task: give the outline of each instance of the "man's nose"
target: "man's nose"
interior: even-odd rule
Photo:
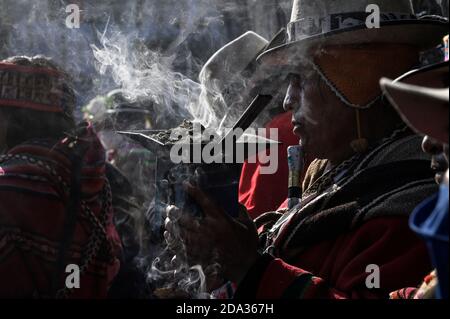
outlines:
[[[293,111],[299,104],[299,99],[300,101],[299,95],[299,91],[298,87],[295,83],[291,82],[287,90],[283,105],[285,111]]]
[[[432,138],[428,136],[425,136],[422,143],[422,148],[424,152],[429,154],[431,155],[435,155],[443,153],[444,150],[443,147],[442,143],[440,143]]]

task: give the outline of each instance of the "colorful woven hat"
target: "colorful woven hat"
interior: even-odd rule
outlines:
[[[43,67],[25,66],[7,62],[0,62],[0,107],[13,107],[45,112],[61,113],[72,117],[75,101],[74,95],[66,90],[67,80],[65,75],[53,69]]]

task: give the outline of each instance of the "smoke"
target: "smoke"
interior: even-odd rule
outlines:
[[[202,266],[198,265],[189,267],[187,263],[182,257],[178,256],[174,257],[169,250],[165,250],[161,255],[154,259],[147,273],[147,279],[151,286],[155,287],[154,292],[155,297],[162,299],[176,299],[180,298],[187,299],[212,299],[213,297],[208,291],[206,274],[208,270],[204,270]],[[218,269],[219,265],[208,266],[209,269]]]
[[[189,117],[207,126],[219,126],[224,114],[220,110],[224,104],[220,96],[214,95],[213,100],[218,101],[214,110],[210,103],[204,103],[204,98],[198,100],[202,89],[197,82],[200,69],[212,54],[225,44],[251,28],[269,39],[286,22],[277,23],[269,19],[261,19],[261,13],[278,17],[279,7],[278,2],[263,5],[252,0],[243,1],[178,0],[90,1],[68,0],[0,0],[0,58],[16,55],[44,55],[50,57],[71,74],[76,81],[75,86],[79,106],[77,116],[81,118],[81,107],[97,96],[106,94],[119,86],[129,91],[130,96],[154,99],[161,105],[158,114],[161,120],[165,118],[174,126],[184,118]],[[78,4],[81,10],[80,29],[69,29],[66,25],[66,7],[70,4]],[[233,114],[228,116],[230,124],[239,115]],[[289,0],[283,0],[283,6],[288,7]]]
[[[250,101],[247,94],[239,94],[247,89],[248,83],[241,77],[235,77],[234,82],[235,89],[230,87],[225,93],[214,84],[214,80],[205,76],[201,78],[201,84],[174,70],[174,56],[169,56],[150,50],[136,34],[126,35],[117,31],[110,36],[102,35],[99,46],[92,44],[93,54],[96,60],[95,65],[99,73],[105,80],[110,79],[121,89],[130,101],[144,99],[151,100],[155,107],[154,112],[160,118],[177,118],[180,123],[182,119],[188,119],[200,123],[205,127],[220,130],[231,126],[240,116]],[[111,84],[102,82],[102,86],[108,86]]]
[[[95,65],[99,73],[103,75],[106,79],[111,78],[117,86],[119,86],[129,101],[144,99],[152,100],[154,107],[153,111],[157,114],[164,114],[164,118],[186,118],[205,124],[210,124],[210,113],[198,111],[200,95],[202,88],[200,84],[173,70],[173,57],[149,50],[136,34],[125,35],[120,32],[115,32],[109,37],[106,31],[102,36],[100,46],[92,45],[94,56],[96,60]],[[149,284],[156,288],[156,295],[161,298],[176,298],[181,293],[186,294],[185,298],[207,298],[204,273],[201,266],[189,267],[186,261],[180,262],[184,259],[178,258],[179,265],[174,265],[170,252],[165,245],[160,243],[156,240],[151,247],[153,259],[146,255],[141,262],[146,269]],[[149,218],[154,221],[160,216],[160,209],[155,209],[149,214]],[[158,229],[152,225],[153,230],[157,233]]]
[[[75,89],[78,101],[77,116],[81,120],[82,107],[98,96],[104,96],[113,90],[120,89],[130,101],[151,101],[142,105],[151,105],[156,129],[175,127],[185,118],[212,128],[227,127],[237,119],[246,103],[241,95],[233,101],[218,90],[207,89],[198,81],[199,71],[212,54],[227,43],[249,30],[253,30],[269,39],[286,21],[273,22],[269,17],[279,16],[277,1],[269,1],[262,7],[260,1],[218,0],[136,0],[129,1],[111,0],[82,1],[78,0],[0,0],[0,60],[15,55],[44,55],[50,57],[75,79]],[[205,275],[218,271],[219,265],[212,264],[207,270],[197,266],[188,268],[186,262],[174,265],[166,245],[153,241],[140,261],[148,270],[148,276],[151,283],[160,287],[172,286],[197,298],[208,298]],[[119,139],[110,142],[135,159],[128,162],[136,165],[125,169],[127,176],[133,183],[133,188],[153,192],[151,172],[153,163],[150,155],[141,156],[136,145],[125,143]],[[80,29],[69,29],[66,24],[67,13],[65,8],[70,4],[78,4],[81,10]],[[148,210],[153,194],[149,194],[133,203],[144,202],[133,214],[142,223],[138,216],[150,215],[156,225],[149,226],[155,230],[158,225],[157,217]],[[108,144],[108,132],[102,135],[104,143]],[[291,0],[281,0],[287,9]]]
[[[220,266],[216,261],[218,256],[212,252],[208,256],[205,252],[204,260],[208,260],[207,265],[193,265],[193,261],[188,259],[187,255],[188,243],[184,242],[176,217],[172,216],[171,223],[171,232],[162,244],[158,244],[152,249],[158,251],[156,258],[152,258],[147,262],[143,262],[147,272],[147,278],[150,285],[156,288],[154,293],[156,297],[164,299],[169,298],[210,299],[212,298],[208,288],[208,280],[218,277]],[[187,199],[187,195],[183,189],[183,183],[187,180],[193,181],[199,178],[195,166],[185,165],[177,165],[171,169],[167,176],[166,189],[162,186],[160,192],[165,193],[167,192],[166,196],[161,196],[155,200],[163,200],[163,197],[171,198],[171,203],[179,207],[182,214],[189,214],[194,219],[201,214],[198,210],[197,206]],[[161,211],[166,211],[167,207],[161,202],[161,207],[157,207],[151,212],[154,220],[160,215],[167,216]]]
[[[182,45],[186,39],[201,37],[198,31],[189,31],[200,23],[189,18],[203,15],[197,11],[193,15],[186,16],[185,24],[179,29],[183,30],[164,53],[159,50],[153,50],[137,32],[125,33],[112,26],[108,25],[102,33],[98,32],[99,44],[91,46],[95,61],[94,65],[101,76],[100,87],[110,87],[109,79],[122,90],[128,100],[133,101],[145,99],[151,100],[154,106],[153,111],[160,118],[173,120],[172,127],[183,119],[189,119],[206,127],[217,128],[228,114],[225,110],[229,108],[221,92],[209,90],[204,86],[180,72],[179,59],[180,55],[176,48],[186,49]],[[206,287],[206,272],[217,272],[218,265],[210,265],[206,271],[199,265],[189,267],[185,256],[178,255],[174,260],[170,249],[156,240],[152,245],[150,253],[145,255],[141,262],[146,269],[148,281],[155,290],[155,295],[161,298],[211,298]],[[200,28],[206,30],[210,24],[221,26],[218,16],[207,19],[202,19]],[[150,219],[154,221],[160,216],[158,208],[154,208],[148,215]],[[197,61],[192,59],[193,52],[189,51],[185,58],[198,69]],[[182,243],[182,252],[186,250],[181,238],[176,238],[178,242]],[[237,111],[235,117],[228,117],[229,122],[234,121],[238,118]],[[157,122],[157,127],[166,126]],[[157,232],[155,225],[151,228]],[[149,259],[149,254],[154,257]],[[204,44],[199,42],[200,47]]]
[[[416,14],[420,16],[421,15],[441,15],[448,18],[449,14],[448,9],[449,11],[449,1],[447,0],[412,0],[412,3]]]
[[[123,59],[139,58],[146,59],[146,66],[161,67],[161,72],[153,72],[152,76],[171,69],[176,72],[166,75],[166,89],[173,97],[176,90],[191,90],[194,84],[184,84],[177,72],[186,74],[195,78],[201,64],[216,50],[227,41],[228,36],[223,24],[221,11],[215,5],[203,0],[175,1],[152,1],[148,0],[126,1],[79,1],[49,0],[43,1],[21,0],[0,0],[0,56],[4,58],[15,55],[25,55],[32,56],[40,54],[51,57],[77,80],[76,87],[79,104],[83,105],[96,96],[105,94],[119,85],[128,83],[131,77],[115,78],[106,78],[105,73],[97,70],[99,55],[95,56],[92,47],[100,48],[102,54],[106,50],[110,50],[112,55],[102,57],[101,62],[107,65],[113,63],[115,68],[111,75],[116,77],[121,71],[130,76],[130,71],[124,67],[124,61],[106,59],[116,57],[113,53],[124,54]],[[73,3],[80,5],[81,17],[80,29],[69,29],[66,25],[66,6]],[[131,53],[135,56],[127,56],[130,52],[123,42],[134,38],[141,40],[141,45],[148,48],[148,55]],[[146,91],[161,92],[162,78],[154,78],[155,88]],[[138,95],[143,83],[132,82],[126,86],[135,88],[134,94]],[[171,87],[170,81],[174,79],[181,87]],[[195,38],[203,42],[201,46],[195,45]],[[204,56],[199,57],[195,50],[202,52]],[[157,96],[161,102],[164,93]],[[162,54],[167,55],[167,59],[161,58]],[[139,45],[133,49],[139,51]],[[119,38],[118,32],[124,37]]]
[[[95,64],[98,71],[106,79],[111,78],[118,87],[120,87],[128,99],[132,101],[141,98],[146,98],[152,100],[157,107],[154,113],[161,114],[176,115],[187,116],[187,111],[186,106],[196,99],[196,93],[200,88],[198,84],[182,75],[182,74],[171,71],[172,57],[166,57],[157,52],[153,52],[147,49],[140,39],[134,35],[130,35],[126,36],[120,33],[116,33],[110,39],[106,36],[101,37],[101,46],[92,45],[93,53],[96,60]],[[179,114],[181,112],[186,114]]]

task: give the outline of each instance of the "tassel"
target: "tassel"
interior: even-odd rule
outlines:
[[[368,140],[362,137],[361,127],[360,114],[360,110],[356,108],[356,117],[357,129],[358,139],[352,141],[350,145],[354,152],[358,153],[362,153],[366,152],[369,146]]]

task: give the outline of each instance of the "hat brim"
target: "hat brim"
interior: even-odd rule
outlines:
[[[448,81],[449,65],[449,61],[429,65],[418,69],[416,69],[406,73],[393,82],[403,82],[409,84],[418,86],[422,86],[434,88],[444,88]]]
[[[411,72],[394,81],[385,78],[380,81],[381,88],[404,121],[414,130],[419,133],[430,136],[443,143],[449,144],[449,92],[448,85],[445,86],[443,81],[435,80],[444,77],[448,77],[449,66],[448,62],[425,68]]]
[[[404,20],[400,21],[389,21],[380,24],[380,28],[376,28],[370,29],[364,26],[360,26],[342,29],[310,37],[297,41],[275,47],[262,53],[257,59],[260,64],[271,67],[276,66],[282,66],[295,65],[301,58],[313,53],[311,51],[321,46],[345,45],[371,43],[389,43],[413,45],[423,50],[435,46],[448,32],[448,23],[430,20]]]

